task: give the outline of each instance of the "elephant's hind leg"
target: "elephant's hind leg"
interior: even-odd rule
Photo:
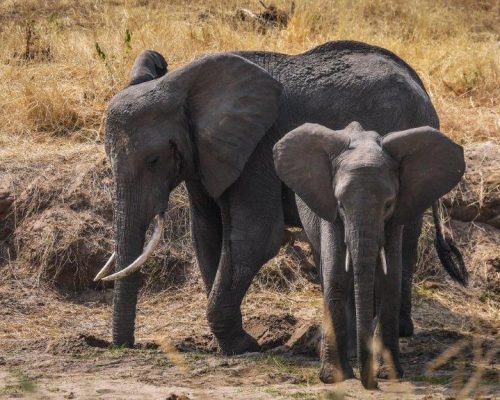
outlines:
[[[284,228],[283,215],[280,199],[280,186],[278,181],[275,185],[266,186],[266,182],[247,186],[253,190],[244,189],[239,185],[220,199],[223,227],[223,241],[221,258],[212,290],[209,297],[207,315],[210,327],[218,341],[221,351],[225,354],[236,354],[261,350],[257,341],[245,332],[242,325],[241,302],[255,275],[264,263],[274,256],[278,252],[281,242]]]
[[[399,337],[408,337],[413,335],[414,329],[411,315],[412,305],[412,280],[417,260],[418,248],[418,242],[421,231],[423,217],[421,216],[405,225],[403,231],[402,254],[402,276],[401,299],[400,317],[399,324]]]
[[[189,195],[191,223],[191,230],[193,237],[193,241],[198,263],[205,286],[207,295],[210,293],[216,274],[220,258],[222,245],[222,224],[219,206],[206,194],[201,186],[198,182],[186,182]]]

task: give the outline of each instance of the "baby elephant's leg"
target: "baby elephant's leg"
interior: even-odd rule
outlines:
[[[352,368],[349,363],[348,350],[348,337],[349,331],[346,316],[346,307],[352,284],[352,270],[346,273],[345,264],[345,249],[340,239],[342,230],[338,225],[322,221],[321,228],[321,271],[323,283],[324,313],[323,330],[321,348],[321,365],[320,378],[322,382],[327,383],[339,382],[353,377]]]

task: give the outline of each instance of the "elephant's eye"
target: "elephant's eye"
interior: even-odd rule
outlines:
[[[160,159],[159,156],[156,156],[148,160],[148,165],[150,169],[154,169],[157,165],[158,164]]]
[[[392,201],[388,201],[385,205],[385,209],[388,210],[392,207],[393,203]]]

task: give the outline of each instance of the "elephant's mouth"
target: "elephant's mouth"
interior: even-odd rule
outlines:
[[[160,213],[155,216],[155,229],[149,241],[145,247],[141,255],[127,267],[113,274],[106,276],[112,269],[117,254],[114,252],[103,268],[98,273],[94,279],[95,282],[101,279],[104,281],[120,280],[125,278],[140,270],[140,269],[152,253],[159,242],[164,227],[165,221],[164,213]]]

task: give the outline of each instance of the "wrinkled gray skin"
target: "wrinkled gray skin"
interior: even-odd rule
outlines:
[[[342,131],[334,131],[317,124],[305,124],[286,135],[274,147],[275,166],[279,177],[298,194],[297,202],[303,226],[317,255],[324,298],[325,310],[321,357],[322,364],[320,377],[323,382],[337,382],[353,376],[348,356],[348,343],[356,337],[362,384],[369,389],[377,386],[373,374],[373,356],[370,350],[373,339],[373,311],[375,305],[382,344],[391,354],[396,376],[401,377],[403,373],[399,360],[399,313],[403,264],[402,251],[403,225],[410,223],[435,201],[454,187],[463,175],[465,168],[462,148],[433,128],[422,127],[391,133],[383,137],[372,131],[365,131],[359,123],[353,122]],[[381,247],[385,248],[388,274],[384,276],[379,255]],[[350,307],[350,293],[354,281],[355,312]],[[349,270],[346,271],[346,248],[350,254]],[[353,315],[356,315],[356,327],[352,326]]]
[[[286,133],[306,122],[318,123],[332,129],[341,129],[354,120],[381,134],[426,125],[439,127],[436,113],[416,73],[398,57],[388,51],[357,42],[340,41],[327,43],[303,54],[292,56],[278,53],[246,52],[213,54],[200,58],[181,68],[165,74],[167,67],[162,55],[148,50],[139,56],[132,70],[130,84],[111,100],[106,115],[106,151],[111,162],[115,181],[114,225],[116,230],[117,272],[128,265],[142,252],[146,230],[154,216],[166,211],[170,192],[184,180],[188,190],[195,249],[208,296],[207,319],[223,353],[232,354],[258,350],[258,343],[242,329],[240,304],[253,278],[262,265],[278,252],[285,224],[300,226],[294,193],[278,179],[273,162],[273,146]],[[130,346],[134,345],[134,324],[140,273],[115,283],[113,329],[113,344]],[[404,334],[411,334],[410,293],[411,272],[416,259],[415,246],[419,231],[420,215],[415,215],[413,220],[405,224],[404,241],[410,245],[403,250],[404,279],[401,322]]]

